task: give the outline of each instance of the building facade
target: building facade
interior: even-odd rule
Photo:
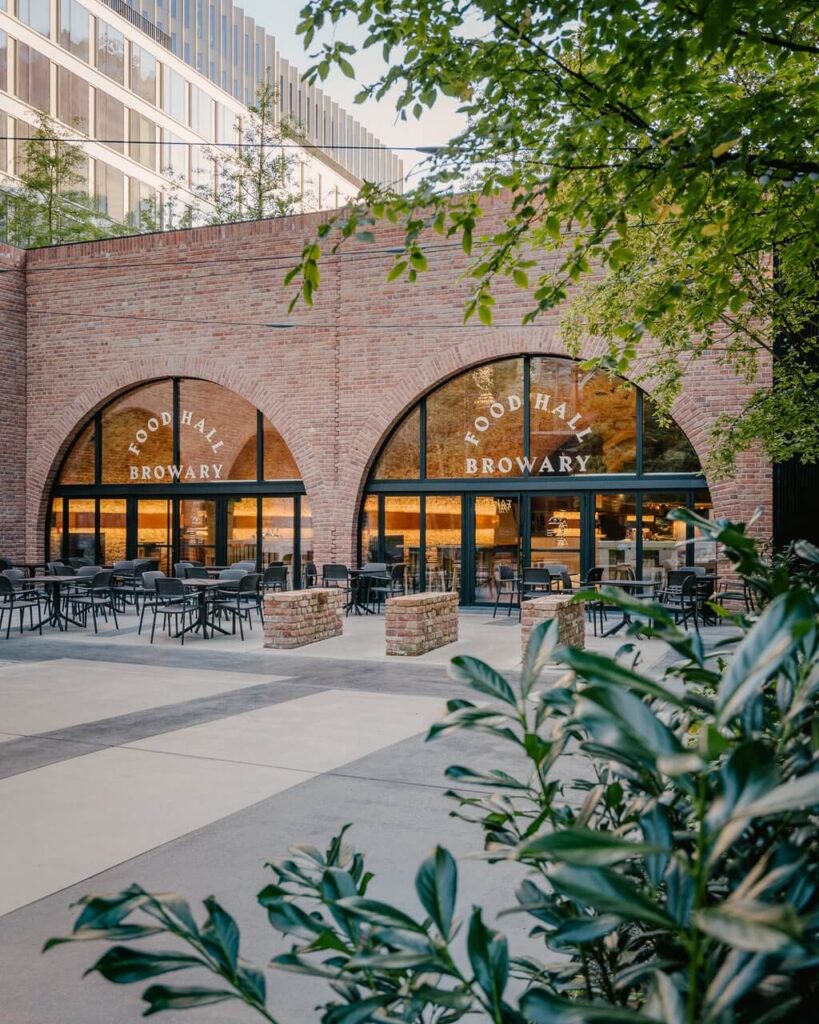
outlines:
[[[169,220],[187,205],[196,205],[202,190],[212,187],[214,168],[208,154],[213,147],[226,151],[240,140],[240,127],[260,81],[269,76],[278,91],[278,117],[299,125],[305,147],[296,149],[298,184],[306,209],[333,209],[355,194],[364,179],[402,188],[402,162],[319,88],[301,83],[299,70],[280,55],[274,38],[227,0],[143,0],[138,8],[119,0],[0,0],[0,180],[12,186],[21,169],[23,143],[44,111],[76,137],[87,157],[83,172],[101,218],[139,223],[141,211],[149,204]]]
[[[667,515],[676,506],[746,521],[761,507],[755,530],[771,534],[771,468],[758,451],[740,456],[735,480],[709,480],[704,473],[710,427],[720,413],[740,410],[749,386],[717,364],[717,353],[691,364],[670,425],[658,421],[649,389],[586,370],[563,349],[558,332],[559,310],[526,328],[519,325],[528,297],[511,285],[499,287],[493,327],[463,323],[465,255],[446,240],[429,247],[429,271],[415,284],[385,281],[401,234],[388,226],[378,229],[376,244],[347,247],[322,263],[322,284],[313,307],[285,313],[293,291],[282,280],[320,224],[321,215],[302,216],[35,250],[2,249],[3,374],[9,400],[3,404],[0,554],[15,558],[86,557],[100,562],[145,555],[168,567],[184,556],[219,565],[246,558],[286,561],[297,581],[306,562],[355,564],[367,559],[405,564],[414,587],[458,589],[467,604],[489,601],[500,567],[557,562],[580,574],[595,564],[628,564],[644,575],[686,561],[713,562],[715,552]],[[581,356],[603,352],[602,342],[587,338]]]

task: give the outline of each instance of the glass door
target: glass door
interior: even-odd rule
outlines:
[[[530,514],[529,518],[531,543],[529,565],[537,567],[554,566],[566,566],[575,583],[579,581],[581,570],[581,495],[532,495],[530,499]]]
[[[229,497],[226,502],[227,510],[226,532],[227,554],[226,560],[228,565],[240,561],[252,561],[258,565],[258,524],[259,498],[254,497]]]
[[[216,553],[216,501],[212,499],[180,499],[178,512],[179,534],[179,561],[201,562],[204,566],[217,564]]]
[[[521,559],[520,501],[518,495],[487,496],[477,495],[474,500],[474,556],[473,577],[474,597],[475,603],[486,603],[495,601],[498,577],[501,567],[509,567],[514,570],[515,575],[519,574]]]
[[[171,499],[138,499],[136,503],[137,543],[137,558],[142,559],[151,559],[156,561],[159,569],[167,575],[172,575],[172,558]]]

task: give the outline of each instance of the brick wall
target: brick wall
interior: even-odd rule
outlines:
[[[585,633],[584,602],[573,603],[573,598],[567,595],[551,594],[546,596],[524,601],[521,610],[521,653],[523,658],[533,628],[540,623],[555,618],[558,623],[558,643],[583,649],[585,645]]]
[[[264,602],[264,646],[279,649],[292,649],[341,635],[343,629],[342,590],[329,588],[315,588],[301,591],[281,592],[267,592]]]
[[[26,415],[26,289],[24,253],[12,247],[0,244],[0,383],[3,392],[0,407],[0,555],[22,560],[25,556]]]
[[[385,630],[387,655],[416,656],[457,641],[458,637],[458,594],[453,592],[446,593],[432,592],[428,593],[389,598],[386,603],[386,617]]]
[[[556,310],[530,327],[463,325],[463,301],[469,285],[458,278],[467,260],[457,244],[432,238],[428,271],[417,284],[384,282],[393,257],[382,250],[401,243],[400,232],[388,226],[377,229],[378,245],[350,246],[321,262],[322,285],[312,310],[300,305],[290,318],[286,310],[294,288],[282,286],[283,277],[314,233],[322,215],[303,216],[50,248],[28,253],[28,473],[25,513],[29,557],[42,552],[47,497],[62,455],[83,419],[117,393],[141,381],[168,375],[203,377],[228,387],[265,412],[295,456],[312,505],[316,562],[351,562],[355,552],[357,511],[369,468],[386,433],[425,391],[462,370],[489,359],[523,353],[562,354]],[[714,356],[692,363],[675,415],[702,458],[707,457],[707,431],[718,413],[740,409],[748,387],[717,366]],[[716,513],[747,519],[758,504],[767,509],[757,528],[761,534],[770,533],[770,468],[757,451],[741,457],[739,479],[712,485]],[[510,284],[498,287],[496,324],[518,324],[530,298]],[[602,343],[590,337],[584,345],[584,355],[600,353]]]

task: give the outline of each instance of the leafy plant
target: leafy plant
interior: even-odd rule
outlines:
[[[415,882],[423,917],[369,896],[365,858],[345,843],[343,829],[324,852],[306,845],[270,865],[275,880],[258,895],[273,928],[293,941],[291,950],[273,959],[273,967],[325,979],[332,995],[319,1013],[323,1024],[401,1021],[449,1024],[476,1014],[497,1024],[600,1024],[638,1020],[680,1024],[759,1024],[806,1021],[819,990],[819,770],[817,591],[781,567],[767,568],[742,526],[696,519],[697,527],[716,540],[765,602],[759,614],[736,616],[736,635],[706,651],[700,636],[679,630],[663,605],[632,602],[612,590],[606,600],[638,613],[629,630],[664,640],[679,658],[658,680],[642,671],[629,643],[613,659],[594,652],[556,646],[556,624],[546,623],[532,632],[519,680],[510,681],[476,658],[454,658],[451,673],[475,698],[450,700],[447,717],[430,730],[430,739],[461,731],[488,733],[512,747],[521,765],[515,773],[452,766],[446,774],[465,790],[452,793],[460,816],[480,827],[487,862],[516,862],[524,873],[509,913],[529,915],[543,956],[512,957],[506,937],[488,925],[479,907],[458,911],[458,875],[453,855],[439,846],[419,868]],[[220,980],[219,988],[187,988],[153,983],[145,990],[146,1013],[238,999],[269,1021],[263,976],[240,959],[238,926],[210,896],[202,925],[178,896],[156,896],[134,886],[115,896],[85,898],[72,935],[47,943],[100,939],[117,942],[90,969],[117,983],[133,983],[191,967],[205,967]],[[179,940],[184,951],[138,951],[123,942],[161,934]],[[557,768],[568,753],[586,759],[589,770],[573,782],[561,782]],[[547,659],[559,660],[567,669],[554,684],[541,679]],[[819,553],[805,545],[800,555],[819,564]]]

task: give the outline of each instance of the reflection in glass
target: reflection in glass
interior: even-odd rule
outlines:
[[[516,477],[522,475],[523,439],[523,359],[511,359],[486,365],[456,377],[429,395],[427,401],[427,476],[431,478],[461,477],[488,478],[509,476]]]
[[[595,566],[603,566],[610,577],[627,576],[633,573],[636,578],[636,539],[637,535],[636,504],[634,495],[599,493],[596,497],[595,536]]]
[[[425,542],[426,564],[426,590],[461,590],[461,542],[462,538],[461,497],[436,495],[426,497],[426,533]]]
[[[501,566],[510,567],[517,576],[520,570],[520,534],[519,501],[516,496],[476,496],[474,518],[475,540],[475,572],[474,577],[475,599],[479,602],[495,601],[496,584]]]
[[[374,479],[417,479],[420,475],[420,412],[417,408],[407,416],[399,428],[394,432],[384,449],[372,474]]]
[[[531,538],[531,552],[530,565],[537,567],[552,567],[565,566],[570,575],[580,576],[580,541],[581,537],[580,508],[580,499],[578,495],[564,496],[542,496],[536,495],[531,498],[530,522]]]
[[[81,432],[70,449],[63,466],[59,480],[60,484],[93,484],[95,469],[95,434],[93,419]]]
[[[700,529],[694,527],[694,564],[705,567],[707,573],[716,573],[718,569],[718,555],[716,542],[703,538]],[[713,506],[709,490],[696,492],[694,503],[694,509],[697,514],[707,519],[712,518]]]
[[[179,392],[180,412],[179,434],[180,462],[185,468],[185,476],[191,471],[197,481],[242,480],[257,480],[256,456],[257,416],[255,407],[243,398],[217,384],[205,380],[185,379],[180,382]]]
[[[279,480],[300,479],[300,474],[296,462],[293,456],[281,435],[265,417],[263,424],[264,466],[264,480]]]
[[[419,497],[387,497],[385,501],[384,540],[385,561],[390,565],[403,564],[405,582],[411,585],[418,577],[420,549],[420,530],[421,526]]]
[[[301,561],[303,566],[308,562],[314,561],[314,531],[311,506],[309,500],[306,496],[301,496],[301,533],[300,537],[301,551]]]
[[[120,84],[124,84],[124,57],[125,47],[123,34],[118,30],[100,18],[97,18],[97,54],[96,67],[103,74]]]
[[[668,515],[673,509],[686,506],[687,501],[686,494],[682,492],[647,493],[643,498],[642,514],[643,578],[663,578],[666,572],[684,565],[686,561],[686,529],[685,524],[668,519]]]
[[[51,560],[59,560],[63,552],[63,498],[54,498],[51,503],[51,507],[49,519],[49,556]]]
[[[68,527],[67,550],[69,558],[79,558],[84,560],[89,564],[96,564],[95,522],[96,518],[96,503],[94,499],[73,499],[68,500]]]
[[[378,557],[378,499],[376,495],[367,495],[362,506],[360,525],[360,543],[362,563],[369,561],[376,561]]]
[[[109,564],[126,559],[126,499],[112,499],[102,498],[100,502],[99,522],[100,538],[100,564]]]
[[[137,558],[142,559],[150,559],[156,562],[158,569],[168,575],[172,574],[171,555],[171,501],[167,499],[140,499],[137,503]]]
[[[171,382],[166,380],[150,384],[127,393],[107,407],[102,413],[102,483],[171,483],[173,478],[173,440],[172,423],[173,395]]]
[[[204,566],[216,564],[216,546],[215,541],[216,527],[215,504],[213,500],[185,499],[179,501],[179,561],[201,562]]]
[[[294,550],[294,499],[289,497],[264,497],[262,501],[262,566],[266,567],[272,562],[282,562],[290,568],[289,581],[292,587],[293,556]]]
[[[662,425],[652,402],[648,397],[644,395],[643,408],[643,471],[647,473],[678,473],[699,472],[701,469],[699,460],[691,444],[679,426],[671,420]]]
[[[636,390],[600,371],[584,372],[577,362],[546,357],[536,357],[531,360],[530,379],[530,455],[534,460],[532,475],[545,476],[587,473],[623,473],[636,471]]]
[[[230,497],[227,502],[227,561],[228,565],[238,561],[257,561],[257,519],[258,501],[256,497]]]

